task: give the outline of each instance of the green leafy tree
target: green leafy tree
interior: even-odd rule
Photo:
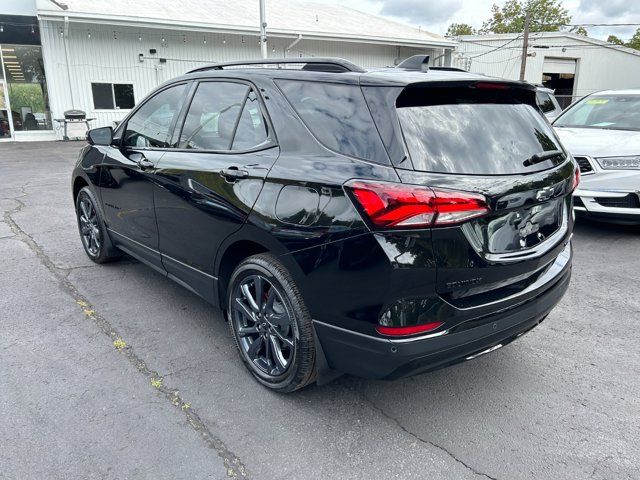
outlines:
[[[631,38],[625,45],[630,48],[637,49],[635,50],[640,50],[640,29],[639,27]]]
[[[9,97],[11,102],[11,106],[13,110],[20,112],[21,107],[30,107],[33,112],[44,112],[45,108],[45,103],[40,84],[34,83],[9,83]]]
[[[588,32],[587,31],[583,26],[580,26],[574,30],[573,29],[573,33],[584,36],[588,36]]]
[[[447,37],[466,35],[472,35],[476,33],[475,29],[471,25],[463,23],[452,23],[448,28],[446,35]]]
[[[622,40],[618,37],[614,35],[609,35],[606,40],[609,43],[617,45],[624,45],[624,41]]]
[[[567,10],[562,5],[561,0],[507,0],[505,4],[501,7],[495,4],[492,6],[490,19],[483,23],[480,33],[523,33],[527,11],[530,17],[530,32],[558,31],[562,25],[570,24],[571,18]]]

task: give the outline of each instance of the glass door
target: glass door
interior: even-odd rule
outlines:
[[[4,81],[4,79],[0,78],[0,140],[7,139],[11,139],[12,134],[11,129],[8,112],[10,111],[7,104],[6,93],[6,87]]]
[[[0,141],[10,139],[12,138],[12,124],[9,112],[11,111],[8,104],[8,98],[4,70],[4,63],[2,57],[2,47],[0,44]]]

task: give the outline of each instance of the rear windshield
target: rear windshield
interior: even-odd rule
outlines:
[[[533,106],[507,96],[485,96],[465,93],[458,95],[441,95],[438,102],[416,102],[414,98],[409,101],[399,99],[397,112],[411,159],[416,170],[449,173],[493,175],[528,173],[548,169],[564,161],[564,155],[527,166],[523,163],[535,154],[553,150],[561,150],[551,127],[539,111]]]
[[[594,95],[584,98],[572,107],[554,123],[555,126],[628,130],[640,130],[640,95],[628,95],[619,94],[615,95]]]

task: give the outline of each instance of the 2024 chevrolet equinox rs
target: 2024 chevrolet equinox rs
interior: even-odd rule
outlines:
[[[224,310],[243,362],[258,381],[272,389],[286,392],[345,373],[364,377],[393,379],[439,368],[498,349],[541,323],[567,290],[571,272],[572,194],[579,180],[578,169],[537,106],[535,86],[444,69],[414,70],[415,58],[394,68],[365,70],[344,60],[317,58],[219,64],[201,68],[163,84],[131,111],[118,127],[91,130],[73,173],[72,185],[81,240],[88,257],[101,264],[125,252]]]

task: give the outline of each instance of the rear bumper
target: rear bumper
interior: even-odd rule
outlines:
[[[437,369],[463,361],[508,344],[540,323],[560,300],[568,288],[571,272],[570,258],[549,282],[542,286],[538,295],[515,307],[501,311],[497,304],[495,313],[465,322],[446,332],[414,338],[400,339],[388,339],[355,332],[318,321],[313,322],[329,367],[339,372],[372,379],[396,379]]]

